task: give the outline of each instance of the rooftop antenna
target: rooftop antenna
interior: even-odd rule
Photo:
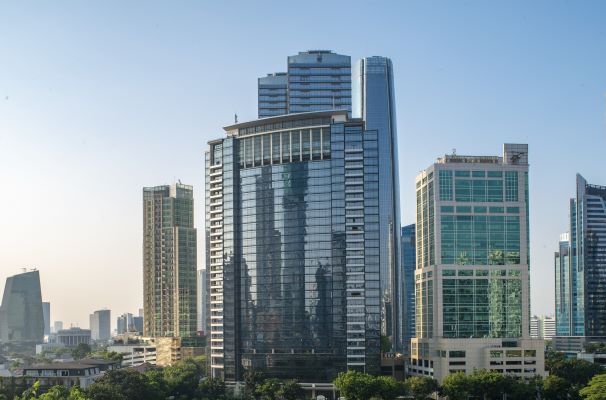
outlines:
[[[456,148],[453,148],[452,151],[452,155],[455,156],[456,156]]]
[[[234,115],[234,123],[237,124],[238,122],[238,117],[236,112]]]

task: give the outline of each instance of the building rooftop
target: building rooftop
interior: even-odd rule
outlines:
[[[346,110],[331,110],[329,111],[320,111],[297,113],[288,114],[263,118],[225,126],[223,129],[227,132],[228,136],[242,136],[269,131],[316,125],[329,125],[333,120],[346,121],[348,113]]]

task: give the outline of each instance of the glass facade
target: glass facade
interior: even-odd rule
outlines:
[[[390,338],[394,351],[403,352],[404,327],[402,322],[404,318],[402,285],[400,247],[399,241],[400,233],[400,215],[397,130],[393,75],[393,67],[390,59],[383,57],[369,57],[358,60],[353,69],[353,92],[352,101],[353,105],[352,116],[365,120],[367,129],[378,131],[379,156],[382,161],[379,166],[379,178],[380,182],[379,193],[381,287],[382,325],[382,334]]]
[[[403,337],[403,351],[407,354],[410,350],[410,339],[415,336],[415,286],[414,282],[415,276],[414,272],[416,267],[416,253],[415,224],[402,227],[401,233],[401,282],[400,288],[401,298],[401,307],[403,316],[400,321],[402,325],[401,330]]]
[[[339,373],[349,368],[374,373],[379,371],[380,325],[379,295],[378,178],[377,134],[373,131],[364,131],[362,122],[346,122],[346,114],[340,113],[341,122],[263,132],[247,136],[251,124],[230,127],[229,138],[211,142],[207,158],[207,263],[209,267],[209,315],[211,339],[211,367],[213,376],[220,376],[229,381],[242,380],[246,369],[261,370],[266,376],[310,382],[329,382]],[[272,120],[283,128],[286,121],[297,121],[296,117],[286,116]]]
[[[196,230],[193,226],[193,187],[179,183],[171,186],[148,187],[143,189],[143,240],[144,304],[144,335],[154,337],[192,337],[196,335],[197,321]]]
[[[422,367],[433,375],[435,362],[440,364],[438,375],[441,380],[453,365],[463,365],[467,371],[484,367],[469,360],[463,364],[440,361],[446,357],[453,358],[463,345],[468,354],[482,352],[482,348],[496,346],[494,339],[502,339],[497,344],[506,347],[505,340],[511,340],[518,347],[522,341],[530,340],[528,240],[528,189],[527,185],[528,157],[527,145],[505,144],[502,157],[492,156],[459,156],[455,154],[444,156],[417,177],[416,187],[417,213],[416,221],[415,328],[416,337],[411,347],[412,369]],[[457,339],[466,339],[464,344]]]
[[[258,117],[262,118],[280,115],[288,113],[287,98],[288,75],[285,73],[274,73],[258,79]]]
[[[606,187],[589,184],[580,174],[576,177],[576,198],[570,200],[570,231],[569,240],[560,241],[559,250],[555,255],[556,295],[556,336],[571,336],[606,337],[606,304],[603,300],[606,296],[606,230]]]
[[[40,279],[38,270],[20,274],[7,278],[4,289],[2,301],[0,308],[0,341],[5,342],[32,342],[41,343],[44,336],[44,319],[41,295]]]

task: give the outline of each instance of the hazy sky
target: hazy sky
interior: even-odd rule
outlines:
[[[604,158],[606,147],[606,2],[596,1],[437,1],[340,1],[271,2],[193,1],[163,2],[133,1],[0,1],[0,228],[0,289],[7,276],[20,272],[22,267],[36,267],[41,271],[43,298],[52,303],[51,319],[88,327],[88,313],[105,306],[112,310],[112,319],[121,312],[136,312],[142,305],[142,187],[171,183],[178,179],[195,187],[198,238],[203,239],[203,154],[207,140],[223,135],[222,126],[232,123],[235,112],[241,121],[256,118],[256,77],[285,69],[287,56],[308,49],[331,49],[356,59],[376,54],[391,57],[395,70],[403,224],[414,222],[414,176],[444,153],[499,155],[503,141],[528,143],[531,166],[531,231],[532,309],[537,313],[553,312],[553,256],[560,233],[566,231],[567,199],[574,194],[576,171],[593,183],[606,185]],[[202,239],[199,243],[199,268],[203,265]]]

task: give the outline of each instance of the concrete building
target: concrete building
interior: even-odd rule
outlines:
[[[115,352],[123,356],[122,363],[122,367],[133,367],[148,363],[152,365],[156,365],[157,355],[155,344],[139,344],[137,345],[116,345],[108,346],[107,350],[110,352]]]
[[[90,321],[91,339],[96,340],[105,341],[111,339],[111,310],[98,310],[90,315]]]
[[[91,340],[91,330],[87,329],[82,329],[77,327],[73,327],[68,329],[64,329],[57,332],[57,343],[60,343],[67,347],[76,347],[79,343],[89,344],[90,346]]]
[[[42,303],[43,309],[44,330],[44,336],[46,336],[50,335],[51,331],[50,321],[51,316],[50,311],[50,302],[44,302]]]
[[[178,183],[168,186],[147,187],[143,189],[143,265],[144,287],[144,335],[154,337],[191,337],[196,335],[197,314],[196,261],[197,248],[196,231],[194,224],[193,187]]]
[[[247,369],[255,369],[269,377],[298,379],[303,382],[331,382],[338,373],[350,369],[380,374],[381,288],[379,221],[379,159],[377,130],[365,130],[363,120],[349,120],[347,110],[293,114],[241,123],[226,127],[226,137],[211,141],[206,156],[206,235],[209,282],[209,314],[211,374],[229,381],[241,381]]]
[[[56,333],[63,329],[63,322],[61,321],[55,321],[53,325],[53,333]]]
[[[61,385],[67,388],[74,386],[78,386],[84,389],[88,388],[91,384],[102,376],[105,371],[120,368],[119,364],[111,361],[87,359],[76,362],[69,362],[50,364],[37,364],[23,369],[23,378],[28,387],[39,381],[41,391],[45,391],[56,385]]]
[[[207,306],[208,290],[207,292],[208,277],[205,269],[198,270],[198,325],[197,329],[205,335],[206,335],[208,331],[207,322],[207,311],[206,313]]]
[[[44,336],[44,314],[42,302],[39,270],[33,270],[7,278],[0,308],[0,341],[5,342],[31,342],[42,343]]]
[[[590,185],[581,175],[577,174],[576,181],[576,196],[569,201],[570,210],[569,215],[570,227],[569,234],[560,237],[558,252],[555,253],[555,279],[556,337],[554,341],[556,349],[564,351],[572,349],[580,352],[585,343],[598,342],[606,343],[606,277],[606,197],[606,186]]]
[[[532,316],[530,323],[530,336],[533,338],[538,338],[547,340],[551,340],[556,334],[556,321],[554,316]]]
[[[415,277],[415,327],[416,337],[412,339],[410,373],[414,375],[429,375],[441,382],[448,374],[461,371],[467,373],[482,368],[520,377],[544,376],[544,341],[530,338],[529,241],[528,146],[519,144],[504,144],[502,156],[482,156],[446,155],[421,173],[416,180],[417,201],[416,240],[417,255]]]

